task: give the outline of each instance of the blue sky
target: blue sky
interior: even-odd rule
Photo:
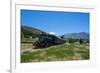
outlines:
[[[31,10],[21,10],[21,25],[29,26],[37,28],[49,33],[53,34],[60,35],[68,33],[75,33],[84,32],[88,32],[89,34],[89,15],[90,17],[89,13],[85,13],[73,12],[61,12],[51,11],[47,11]]]

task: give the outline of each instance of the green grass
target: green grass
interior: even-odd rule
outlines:
[[[21,43],[33,43],[38,39],[36,38],[22,38],[21,41]]]
[[[25,52],[22,54],[21,55],[21,61],[22,63],[31,62],[38,62],[53,61],[61,61],[76,60],[85,60],[89,59],[89,46],[88,46],[85,44],[74,44],[76,43],[72,44],[68,44],[64,43],[66,44],[56,45],[58,46],[53,46],[46,48],[44,48],[44,49],[31,52]]]

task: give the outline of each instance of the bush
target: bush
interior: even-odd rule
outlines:
[[[76,40],[71,38],[69,38],[68,41],[69,43],[73,43],[77,41]]]
[[[80,45],[81,44],[84,42],[81,38],[79,41]]]

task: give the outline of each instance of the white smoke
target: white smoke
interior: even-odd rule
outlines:
[[[50,32],[51,33],[49,34],[56,35],[58,34],[54,32]]]

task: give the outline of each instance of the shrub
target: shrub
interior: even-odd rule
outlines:
[[[77,41],[76,40],[71,38],[69,38],[68,41],[69,43],[73,43]]]
[[[85,41],[81,39],[79,41],[80,45],[81,44]]]

